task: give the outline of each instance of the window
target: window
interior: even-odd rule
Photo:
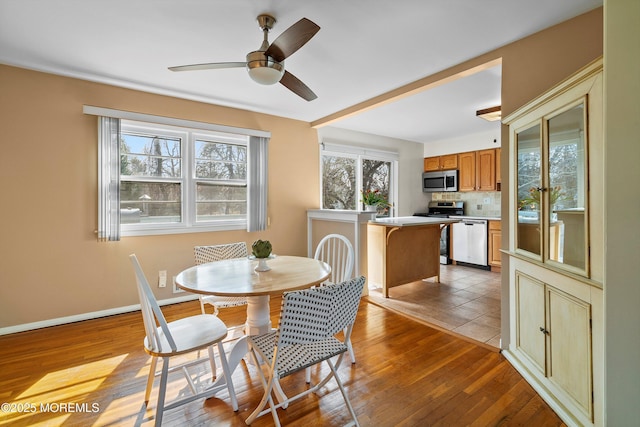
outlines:
[[[124,120],[121,123],[120,200],[122,231],[132,232],[157,229],[160,224],[175,224],[180,228],[206,226],[234,228],[246,227],[247,203],[247,152],[248,136],[208,132],[190,129],[171,128]]]
[[[120,198],[121,222],[124,228],[135,229],[134,224],[182,223],[183,218],[182,210],[183,174],[183,149],[189,135],[185,132],[172,132],[166,129],[150,127],[133,122],[122,121],[120,139]]]
[[[378,190],[393,205],[389,208],[379,208],[379,216],[394,216],[397,203],[396,197],[397,157],[396,153],[332,144],[322,143],[321,162],[322,209],[331,209],[363,210],[364,206],[360,199],[360,190]]]
[[[119,240],[120,234],[127,236],[239,229],[257,231],[266,229],[267,153],[268,133],[264,132],[109,110],[96,107],[85,107],[85,114],[101,115],[99,145],[99,219],[98,236],[100,240]],[[130,115],[150,121],[129,120]]]

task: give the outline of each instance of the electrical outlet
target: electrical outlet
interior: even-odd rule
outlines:
[[[167,271],[165,270],[160,270],[162,271],[159,271],[158,281],[158,285],[161,289],[162,288],[166,287],[167,277]]]
[[[172,277],[173,288],[173,292],[174,294],[179,293],[181,293],[186,292],[183,289],[179,288],[175,282],[175,276]]]

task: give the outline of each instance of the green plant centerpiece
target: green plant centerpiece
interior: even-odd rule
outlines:
[[[267,260],[270,256],[272,252],[272,247],[271,243],[267,240],[256,240],[252,245],[252,253],[254,257],[258,260],[258,264],[255,268],[255,271],[260,272],[268,271],[271,269],[267,264]]]
[[[365,191],[361,191],[361,202],[365,204],[365,206],[370,206],[375,207],[376,211],[379,208],[387,208],[391,206],[389,202],[381,193],[379,189],[373,190],[369,189]]]
[[[257,259],[263,258],[267,258],[271,255],[272,247],[271,243],[267,240],[256,240],[252,245],[252,253]]]

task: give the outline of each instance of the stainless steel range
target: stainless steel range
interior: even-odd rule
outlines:
[[[419,212],[414,214],[414,216],[435,217],[441,217],[445,218],[465,215],[464,214],[464,202],[460,201],[447,202],[439,201],[433,201],[429,203],[427,212]],[[449,241],[449,227],[448,225],[442,228],[440,239],[440,264],[449,264],[452,262],[451,257]]]

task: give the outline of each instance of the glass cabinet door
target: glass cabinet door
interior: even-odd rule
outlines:
[[[542,177],[541,127],[539,123],[516,133],[517,163],[517,204],[518,210],[517,214],[516,248],[537,255],[541,260],[542,248],[542,223],[540,198],[542,185],[541,181]]]
[[[586,272],[587,262],[587,208],[587,162],[585,132],[585,113],[584,102],[582,101],[547,119],[548,161],[548,169],[544,204],[548,234],[547,245],[547,259]]]

